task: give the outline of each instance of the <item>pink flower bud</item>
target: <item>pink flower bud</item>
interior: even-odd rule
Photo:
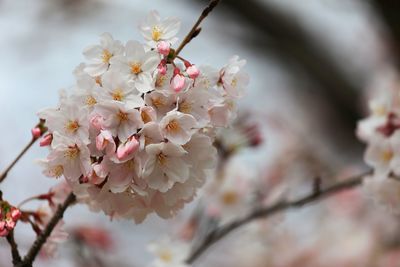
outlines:
[[[0,221],[0,231],[3,231],[5,229],[6,225],[5,221]]]
[[[16,222],[12,220],[7,220],[6,223],[6,228],[7,230],[11,230],[14,229],[14,228],[16,224]]]
[[[40,128],[38,127],[36,127],[31,130],[31,131],[33,138],[38,139],[41,135],[42,134]]]
[[[9,231],[5,228],[2,230],[0,230],[0,237],[6,237],[8,235]]]
[[[91,118],[90,119],[90,125],[94,127],[95,129],[100,130],[103,128],[102,123],[103,125],[104,118],[99,115],[96,115]]]
[[[46,135],[41,139],[40,143],[39,143],[41,147],[48,146],[52,143],[53,136],[52,134],[48,134]]]
[[[104,137],[104,135],[100,134],[96,137],[96,148],[100,151],[104,150],[106,147],[108,143],[108,139],[107,141]]]
[[[195,79],[199,76],[200,72],[198,68],[194,65],[192,65],[186,69],[187,74],[188,74],[191,79]]]
[[[15,221],[19,220],[19,219],[21,216],[21,211],[18,209],[14,207],[12,207],[11,210],[11,217],[13,221]]]
[[[157,44],[157,51],[161,54],[165,56],[168,56],[170,52],[170,44],[164,41],[162,41]]]
[[[130,139],[124,144],[122,144],[118,147],[117,152],[117,158],[120,160],[124,160],[126,159],[135,152],[136,152],[139,147],[139,143],[137,139],[134,137]]]
[[[158,73],[161,75],[166,75],[167,71],[167,69],[166,65],[164,65],[160,64],[158,67]]]
[[[184,88],[185,84],[185,77],[183,75],[179,74],[178,74],[174,76],[171,82],[171,86],[173,90],[177,93],[179,93]]]

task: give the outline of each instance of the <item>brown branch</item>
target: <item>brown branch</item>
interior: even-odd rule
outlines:
[[[199,26],[201,23],[208,15],[218,4],[221,0],[211,0],[208,5],[203,11],[198,19],[190,31],[186,36],[177,49],[176,49],[174,57],[176,57],[187,44],[200,33],[201,29]]]
[[[19,253],[17,244],[15,241],[14,236],[14,232],[12,231],[10,231],[6,238],[9,244],[11,249],[12,259],[12,263],[15,265],[19,264],[21,261],[21,257]]]
[[[373,172],[370,170],[368,171],[330,186],[324,189],[320,189],[317,191],[313,191],[309,194],[296,200],[290,201],[282,200],[268,207],[259,208],[255,210],[247,216],[217,228],[209,233],[204,239],[202,243],[195,249],[192,252],[186,261],[186,263],[191,264],[205,252],[208,248],[231,232],[244,225],[255,220],[268,217],[282,211],[295,208],[299,208],[306,204],[322,199],[344,190],[353,188],[362,184],[363,178]]]
[[[7,176],[9,172],[14,166],[22,157],[32,146],[40,137],[32,137],[31,141],[29,142],[17,156],[6,168],[1,174],[0,177],[0,183],[2,183]],[[44,120],[40,120],[40,122],[34,127],[39,127],[41,130],[41,136],[47,132],[47,127],[45,127],[44,122],[45,124]]]
[[[15,266],[20,267],[32,267],[32,264],[40,250],[45,243],[47,239],[51,234],[55,227],[58,223],[63,217],[64,213],[69,206],[75,202],[76,198],[74,194],[70,193],[62,205],[59,205],[57,210],[46,227],[42,232],[37,238],[28,252],[21,263]]]
[[[36,141],[37,140],[36,138],[32,138],[32,139],[18,155],[8,166],[1,174],[0,177],[0,184],[6,178],[8,173],[20,159],[31,147]]]

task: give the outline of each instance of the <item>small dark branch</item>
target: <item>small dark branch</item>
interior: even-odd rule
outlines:
[[[74,194],[70,193],[62,205],[60,205],[50,221],[46,227],[37,238],[28,252],[21,263],[16,266],[19,267],[31,267],[34,260],[42,247],[45,243],[47,239],[51,234],[55,227],[58,223],[63,217],[64,213],[69,206],[75,202],[76,198]]]
[[[206,236],[201,244],[197,248],[193,250],[191,254],[186,261],[186,263],[191,264],[207,250],[212,245],[227,235],[234,230],[244,225],[257,219],[266,218],[280,212],[294,208],[299,208],[306,204],[322,199],[344,190],[353,188],[362,184],[363,178],[373,171],[370,170],[361,174],[345,180],[346,181],[339,182],[324,189],[319,189],[318,193],[312,192],[306,196],[293,201],[288,201],[284,200],[280,201],[275,204],[268,207],[262,207],[255,210],[247,216],[217,228]]]
[[[30,148],[35,142],[38,139],[33,138],[32,139],[19,154],[8,166],[1,174],[0,177],[0,184],[6,178],[8,173],[20,159]]]
[[[19,253],[17,244],[15,241],[14,236],[14,232],[12,231],[10,231],[6,238],[9,244],[11,249],[12,259],[13,264],[16,265],[20,263],[21,261],[21,257]]]
[[[201,23],[209,14],[218,4],[221,0],[211,0],[208,5],[203,11],[198,19],[190,31],[186,36],[177,49],[176,48],[175,54],[175,58],[187,44],[200,33],[201,29],[199,26]]]

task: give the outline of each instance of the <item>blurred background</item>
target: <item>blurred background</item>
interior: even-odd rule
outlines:
[[[268,193],[274,185],[276,195],[294,196],[308,190],[311,179],[317,177],[327,180],[357,172],[363,168],[363,146],[357,139],[355,133],[357,121],[366,115],[368,98],[378,90],[386,90],[398,82],[397,70],[399,61],[398,47],[400,38],[400,2],[395,0],[245,0],[224,0],[204,22],[201,34],[183,50],[182,55],[198,65],[207,64],[222,67],[232,54],[248,60],[246,68],[251,77],[250,87],[239,107],[246,118],[259,126],[264,142],[259,146],[246,149],[230,160],[241,164],[242,174],[262,181]],[[72,71],[83,59],[81,51],[87,46],[98,42],[98,35],[109,31],[114,37],[124,42],[130,39],[142,40],[137,26],[150,10],[157,9],[162,16],[177,16],[182,20],[181,39],[187,33],[208,1],[202,0],[113,0],[32,0],[28,1],[0,0],[0,123],[2,131],[0,141],[0,167],[6,166],[30,139],[30,130],[37,121],[36,112],[42,108],[55,105],[58,100],[58,89],[70,87],[74,82]],[[265,225],[237,232],[219,244],[199,261],[196,266],[399,266],[400,234],[397,217],[375,208],[356,190],[323,203],[275,217]],[[101,214],[89,213],[86,207],[75,207],[66,213],[66,225],[74,238],[62,246],[57,259],[42,257],[35,266],[145,266],[153,259],[146,249],[148,243],[170,233],[178,232],[197,206],[196,201],[189,205],[174,219],[166,221],[152,216],[139,226],[127,221],[111,221]],[[43,177],[39,166],[33,163],[35,159],[45,157],[47,151],[35,146],[20,162],[0,188],[8,201],[18,203],[28,196],[45,192],[56,182]],[[100,232],[93,232],[108,246],[85,251],[77,233],[94,226]],[[20,226],[16,234],[22,250],[26,250],[34,238],[29,227]],[[5,243],[1,239],[0,266],[9,266],[10,256]],[[93,265],[88,265],[84,260],[98,258]],[[263,237],[255,246],[254,237]],[[271,182],[273,178],[278,180],[280,187]],[[374,254],[374,262],[365,256]],[[220,255],[232,255],[231,260]]]

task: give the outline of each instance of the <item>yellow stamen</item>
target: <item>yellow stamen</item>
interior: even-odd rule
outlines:
[[[165,105],[165,101],[159,97],[156,97],[151,99],[153,105],[157,108],[159,108]]]
[[[64,156],[70,160],[73,160],[77,158],[79,154],[79,149],[76,145],[74,146],[70,146],[65,152]]]
[[[232,205],[238,202],[238,196],[236,192],[232,191],[226,191],[228,192],[224,192],[222,196],[222,200],[223,204],[228,205]]]
[[[159,41],[161,38],[162,32],[160,28],[158,26],[154,26],[152,29],[152,39],[155,41]]]
[[[132,73],[137,75],[138,74],[142,72],[141,65],[141,63],[135,62],[130,64],[131,70]]]
[[[95,82],[99,85],[102,86],[101,76],[96,76],[95,78]]]
[[[237,85],[237,81],[238,83],[237,78],[233,78],[235,79],[232,79],[231,84],[232,87],[236,87]]]
[[[381,156],[383,161],[386,162],[392,161],[390,160],[393,158],[394,154],[392,151],[388,150],[387,151],[383,151]]]
[[[152,119],[150,115],[145,111],[142,111],[141,113],[141,117],[144,123],[147,123],[152,121]]]
[[[113,101],[114,100],[119,101],[123,101],[124,97],[123,91],[120,89],[118,88],[114,90],[112,94]]]
[[[181,128],[180,127],[179,122],[174,119],[170,121],[166,126],[166,130],[170,132],[175,133],[179,132]]]
[[[189,114],[191,112],[192,108],[191,102],[190,104],[188,101],[183,101],[185,102],[180,103],[179,107],[179,111],[183,113]]]
[[[63,171],[64,173],[63,166],[61,165],[56,165],[56,167],[55,165],[51,171],[52,173],[53,178],[54,177],[59,178],[61,175],[62,177]]]
[[[103,63],[109,63],[110,60],[113,55],[106,49],[103,50],[102,59]]]
[[[172,262],[173,257],[172,253],[168,250],[164,250],[160,252],[159,256],[162,261],[166,263],[168,263]]]
[[[95,98],[93,96],[89,95],[88,97],[87,95],[86,102],[85,100],[86,105],[91,107],[94,106],[97,102]]]
[[[155,85],[156,88],[160,88],[163,87],[167,79],[167,76],[165,75],[162,75],[158,76],[156,80]]]
[[[65,127],[66,131],[72,134],[76,133],[80,126],[78,122],[77,121],[73,121],[72,120],[68,121]]]
[[[164,165],[165,164],[167,159],[165,158],[167,158],[166,155],[162,154],[164,153],[159,153],[157,156],[157,160],[160,165]]]
[[[128,114],[121,111],[120,110],[117,114],[117,116],[120,122],[128,121]]]

